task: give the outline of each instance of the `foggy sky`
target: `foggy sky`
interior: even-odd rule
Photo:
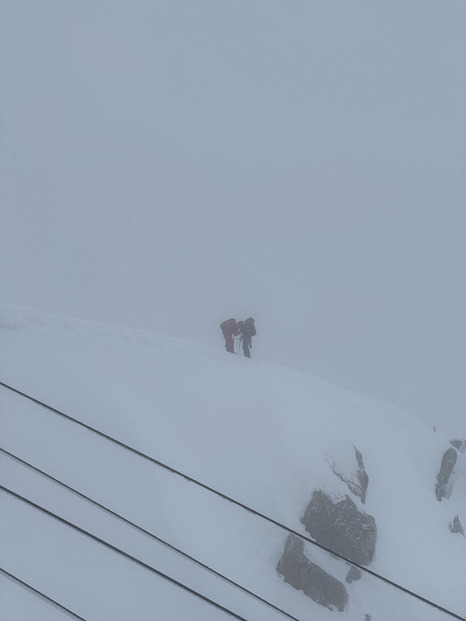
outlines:
[[[466,181],[466,3],[462,0],[395,0],[391,2],[314,0],[0,0],[0,302],[154,331],[224,347],[218,325],[225,318],[255,316],[258,335],[253,344],[252,356],[290,366],[401,407],[434,427],[466,433]],[[241,406],[241,386],[232,386],[231,398]]]

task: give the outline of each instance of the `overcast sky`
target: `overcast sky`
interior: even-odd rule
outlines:
[[[229,0],[0,0],[0,210],[0,301],[202,341],[223,348],[218,323],[229,316],[256,318],[257,333],[252,356],[291,366],[400,407],[441,430],[466,430],[466,2],[462,0]],[[241,386],[232,386],[231,396],[241,408]]]

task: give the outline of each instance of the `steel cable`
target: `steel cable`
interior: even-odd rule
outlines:
[[[87,621],[85,619],[74,612],[43,593],[17,577],[4,569],[0,567],[0,573],[4,574],[8,578],[13,581],[17,583],[25,589],[30,591],[36,596],[45,600],[49,604],[58,608],[62,612],[80,621]]]
[[[369,569],[330,549],[316,541],[264,514],[200,481],[158,460],[91,426],[43,402],[20,390],[0,381],[0,385],[9,390],[86,429],[157,466],[162,468],[235,505],[240,507],[246,511],[315,546],[359,569],[363,572],[380,580],[400,591],[415,598],[436,609],[460,621],[466,621],[466,617],[461,616],[401,585]]]
[[[0,452],[21,464],[35,471],[44,477],[90,503],[95,506],[149,537],[216,576],[253,598],[293,621],[300,621],[300,620],[268,601],[205,564],[154,534],[109,508],[40,469],[10,452],[0,447]]]
[[[0,484],[0,491],[10,495],[17,500],[26,504],[63,524],[120,555],[126,559],[131,561],[180,588],[195,596],[225,613],[240,621],[249,621],[243,617],[195,590],[152,566],[126,552],[121,549],[60,516],[25,497]]]

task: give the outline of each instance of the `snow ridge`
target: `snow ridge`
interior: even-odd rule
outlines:
[[[456,517],[466,523],[466,470],[464,454],[457,448],[449,496],[437,499],[434,484],[450,442],[407,414],[300,373],[272,365],[249,360],[198,344],[146,333],[2,306],[0,312],[0,378],[81,421],[227,495],[305,536],[301,519],[314,491],[321,489],[336,501],[352,493],[347,484],[356,473],[346,466],[355,446],[360,453],[369,479],[364,508],[377,522],[377,547],[370,569],[464,617],[465,536],[448,528]],[[350,597],[342,612],[331,612],[283,581],[276,569],[287,539],[284,533],[203,490],[161,472],[81,429],[70,426],[2,388],[0,395],[3,448],[128,519],[301,620],[314,613],[323,621],[340,616],[346,619],[446,619],[446,615],[376,582],[370,575],[345,585]],[[2,567],[85,617],[123,619],[152,617],[155,609],[163,619],[210,619],[206,606],[144,575],[93,546],[1,494],[0,503],[5,522],[1,531]],[[249,602],[201,571],[190,569],[169,551],[115,519],[4,455],[0,454],[1,484],[99,536],[103,535],[130,554],[159,568],[248,619],[262,619],[262,605]],[[30,595],[21,595],[11,581],[0,577],[1,595],[13,619],[26,610],[33,619],[53,619],[50,609]],[[344,582],[348,567],[307,543],[305,553]]]

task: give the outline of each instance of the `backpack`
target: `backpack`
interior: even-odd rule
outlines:
[[[244,325],[242,331],[243,335],[249,338],[253,337],[257,334],[256,332],[254,319],[250,317],[246,321],[245,319]]]
[[[232,318],[231,318],[222,322],[220,325],[222,332],[229,334],[233,334],[237,329],[237,324],[236,319]]]

